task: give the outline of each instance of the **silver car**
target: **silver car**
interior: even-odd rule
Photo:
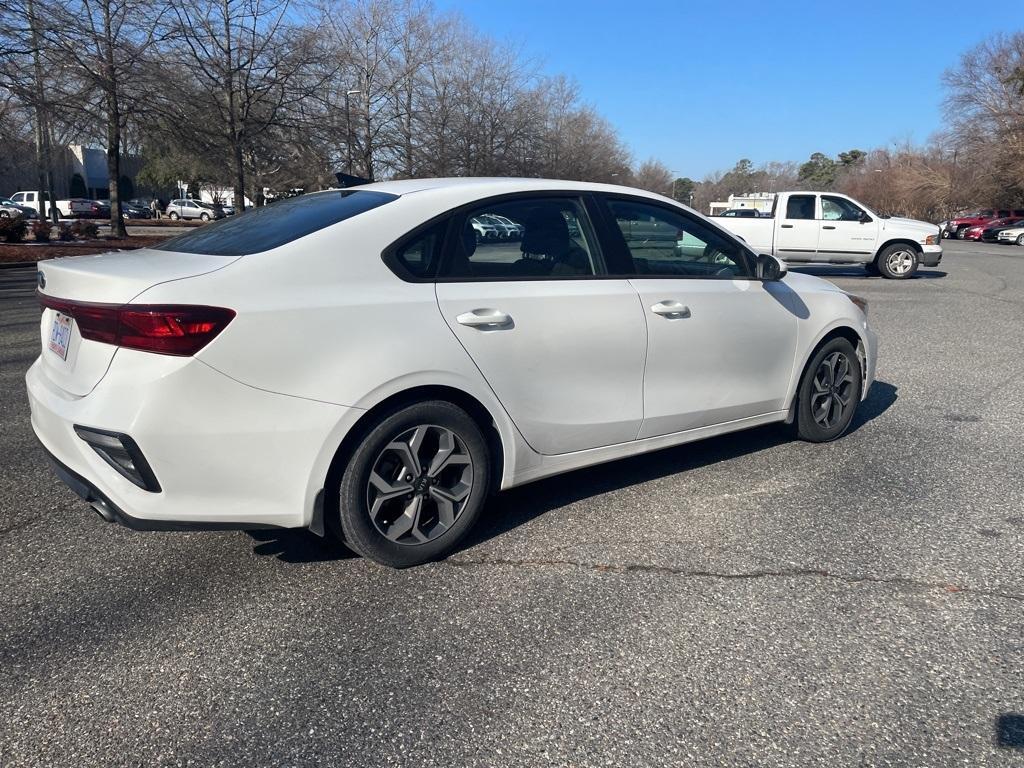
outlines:
[[[37,217],[37,211],[30,207],[20,205],[9,198],[0,198],[0,218],[11,218],[20,216],[26,219],[33,219]]]
[[[181,220],[196,219],[207,221],[224,217],[223,213],[216,210],[212,205],[191,199],[176,199],[169,202],[165,210],[165,215],[172,220],[183,219]]]

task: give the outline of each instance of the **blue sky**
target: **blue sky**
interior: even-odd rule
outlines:
[[[1015,31],[1007,13],[974,12],[963,2],[812,2],[724,0],[608,2],[604,0],[517,0],[513,3],[478,0],[437,0],[438,8],[456,10],[482,32],[517,45],[546,72],[568,74],[580,84],[583,96],[615,125],[638,161],[655,155],[677,173],[699,179],[712,170],[729,168],[742,156],[759,163],[772,160],[805,160],[814,150],[832,154],[852,148],[868,149],[908,140],[921,144],[942,126],[942,71],[956,64],[961,53],[997,31]]]

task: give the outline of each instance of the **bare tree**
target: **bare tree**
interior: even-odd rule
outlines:
[[[1024,31],[1010,35],[998,35],[980,44],[963,55],[958,66],[946,72],[943,79],[948,91],[945,107],[950,138],[961,159],[986,168],[985,178],[990,182],[975,192],[986,197],[987,204],[1017,203],[1024,199],[1024,77]]]
[[[59,87],[62,110],[77,112],[86,120],[103,127],[103,137],[106,148],[111,230],[115,237],[126,237],[120,197],[122,140],[128,116],[148,94],[138,79],[138,71],[158,37],[158,24],[162,11],[141,0],[51,0],[47,5],[47,23],[44,33],[49,47],[67,66]]]
[[[671,171],[662,163],[653,157],[641,163],[634,173],[633,182],[636,187],[668,196],[672,196],[672,188],[674,177]]]
[[[291,22],[289,0],[197,0],[187,3],[173,3],[173,23],[169,35],[172,42],[167,53],[176,60],[182,71],[175,82],[182,87],[176,98],[164,103],[169,122],[185,133],[182,142],[206,153],[223,152],[232,180],[235,207],[242,212],[246,195],[247,158],[256,157],[255,149],[277,129],[285,127],[302,102],[318,85],[309,79],[315,57],[314,30]]]

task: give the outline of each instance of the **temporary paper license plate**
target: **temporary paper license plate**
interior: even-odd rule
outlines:
[[[62,360],[66,360],[72,329],[73,317],[57,312],[54,317],[49,340],[49,349],[59,356]]]

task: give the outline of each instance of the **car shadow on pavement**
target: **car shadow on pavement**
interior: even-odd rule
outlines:
[[[995,738],[997,746],[1004,749],[1024,750],[1024,714],[1016,713],[1002,713],[995,719]]]
[[[879,275],[869,275],[862,266],[837,267],[823,266],[790,266],[789,270],[828,279],[833,278],[859,278],[883,281],[887,279]],[[922,267],[909,280],[924,279],[938,279],[945,278],[948,273],[934,268]]]
[[[253,540],[254,545],[253,550],[254,554],[262,556],[272,556],[285,563],[294,564],[317,563],[348,559],[358,557],[353,552],[343,545],[330,533],[323,537],[318,536],[307,529],[259,529],[244,532]]]
[[[503,534],[547,512],[591,497],[773,448],[796,439],[783,424],[771,424],[602,464],[531,483],[499,494],[487,505],[477,526],[457,548],[461,551]],[[846,435],[852,434],[887,411],[897,401],[897,388],[888,382],[876,381],[866,399],[861,403]]]
[[[525,485],[499,494],[486,505],[480,522],[456,550],[461,551],[498,536],[554,509],[608,492],[772,448],[795,439],[783,425],[773,424],[623,459],[575,471]],[[305,529],[258,529],[244,532],[254,541],[253,553],[260,556],[272,556],[285,563],[298,564],[329,562],[358,557],[329,533],[322,538]],[[853,433],[888,410],[897,401],[897,387],[883,381],[876,381],[867,398],[860,405],[847,434]]]

